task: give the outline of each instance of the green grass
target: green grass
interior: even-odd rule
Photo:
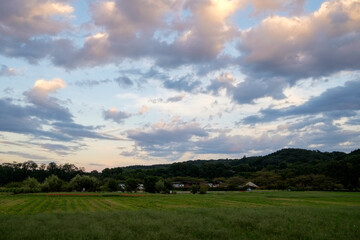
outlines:
[[[172,195],[148,194],[144,196],[123,196],[116,194],[92,196],[48,196],[44,194],[10,195],[0,196],[0,239],[153,239],[304,239],[359,239],[360,233],[360,193],[306,192],[259,191],[261,192],[231,193],[211,193],[204,195],[180,194]]]

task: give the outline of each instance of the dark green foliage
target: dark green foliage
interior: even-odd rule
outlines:
[[[62,186],[63,182],[63,181],[59,179],[56,175],[52,175],[45,179],[45,180],[42,186],[42,191],[47,192],[57,192],[61,191]]]
[[[125,183],[125,191],[131,192],[135,191],[136,192],[138,188],[139,184],[139,183],[136,179],[132,178],[130,178],[126,180]]]
[[[195,193],[199,192],[200,188],[200,185],[195,184],[193,185],[192,185],[190,190],[192,194],[197,194]]]
[[[227,190],[234,191],[234,190],[238,190],[242,187],[240,186],[246,183],[246,179],[243,177],[237,176],[233,176],[235,177],[232,177],[228,179],[227,178],[226,184]]]
[[[70,187],[75,190],[78,191],[95,191],[97,190],[99,186],[99,182],[98,181],[95,177],[84,175],[76,175],[70,182]]]
[[[158,180],[155,184],[155,186],[156,192],[160,193],[164,193],[166,190],[164,182],[161,178],[160,180]]]
[[[111,178],[109,180],[108,178],[107,184],[106,184],[109,191],[114,192],[119,190],[119,187],[118,183],[115,179]]]
[[[146,178],[145,176],[144,183],[144,190],[147,192],[151,193],[155,193],[156,191],[155,185],[158,180],[158,177],[154,176],[147,176]]]
[[[25,180],[24,180],[23,184],[25,192],[33,193],[37,192],[40,192],[41,188],[40,187],[40,183],[34,178],[29,177]]]
[[[122,175],[123,169],[119,167],[115,168],[110,168],[112,169],[106,168],[102,171],[100,176],[103,178],[107,178],[122,179]],[[97,177],[96,174],[95,177]]]
[[[206,194],[209,188],[207,185],[203,184],[201,184],[199,189],[199,193],[202,194]]]
[[[83,169],[71,164],[58,165],[53,163],[39,165],[31,161],[20,163],[4,163],[0,165],[0,187],[12,182],[21,182],[30,177],[42,182],[52,174],[67,183],[78,174],[90,176],[103,181],[103,188],[109,190],[106,180],[110,178],[117,180],[135,179],[144,183],[145,191],[150,192],[156,192],[155,183],[160,179],[164,180],[165,189],[170,190],[174,181],[182,182],[188,186],[204,182],[214,182],[214,179],[224,178],[217,190],[239,190],[240,181],[235,182],[235,178],[253,182],[265,189],[321,190],[349,190],[356,191],[360,190],[360,149],[347,154],[340,152],[324,152],[299,149],[284,149],[262,157],[244,157],[240,159],[200,160],[165,165],[143,166],[135,166],[123,168],[106,168],[100,173],[96,171],[85,173]],[[50,191],[45,183],[42,187],[42,191]],[[61,190],[71,190],[71,186],[65,186]],[[189,186],[180,190],[190,190]]]

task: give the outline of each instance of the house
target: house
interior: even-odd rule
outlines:
[[[180,182],[173,182],[172,185],[174,188],[184,188],[185,187],[184,183]]]
[[[206,183],[207,186],[211,188],[215,188],[219,187],[219,184],[215,183]]]
[[[258,186],[252,182],[249,182],[245,184],[244,187],[248,187],[252,189],[253,188],[258,188]]]

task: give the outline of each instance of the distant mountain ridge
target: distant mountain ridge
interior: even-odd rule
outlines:
[[[201,165],[205,163],[224,163],[232,165],[241,164],[248,164],[255,165],[259,164],[264,165],[269,165],[281,163],[295,163],[299,161],[304,162],[308,162],[313,159],[327,161],[332,159],[346,156],[347,154],[343,152],[333,151],[335,152],[323,152],[316,150],[310,150],[294,148],[285,148],[269,154],[264,156],[257,156],[245,157],[237,159],[221,159],[213,160],[215,159],[205,160],[198,159],[196,160],[190,160],[182,162],[175,162],[171,164],[167,164],[143,165],[134,165],[123,167],[121,168],[126,169],[147,169],[166,168],[174,164],[180,164],[178,163]],[[360,149],[358,149],[348,154],[353,154],[357,153],[360,154]]]

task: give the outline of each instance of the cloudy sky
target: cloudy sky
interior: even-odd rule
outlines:
[[[359,148],[360,138],[360,0],[115,0],[0,0],[0,163],[32,160],[39,163],[54,161],[59,164],[72,163],[87,170],[141,164],[168,163],[193,159],[239,158],[243,156],[263,155],[286,147],[348,152]]]

